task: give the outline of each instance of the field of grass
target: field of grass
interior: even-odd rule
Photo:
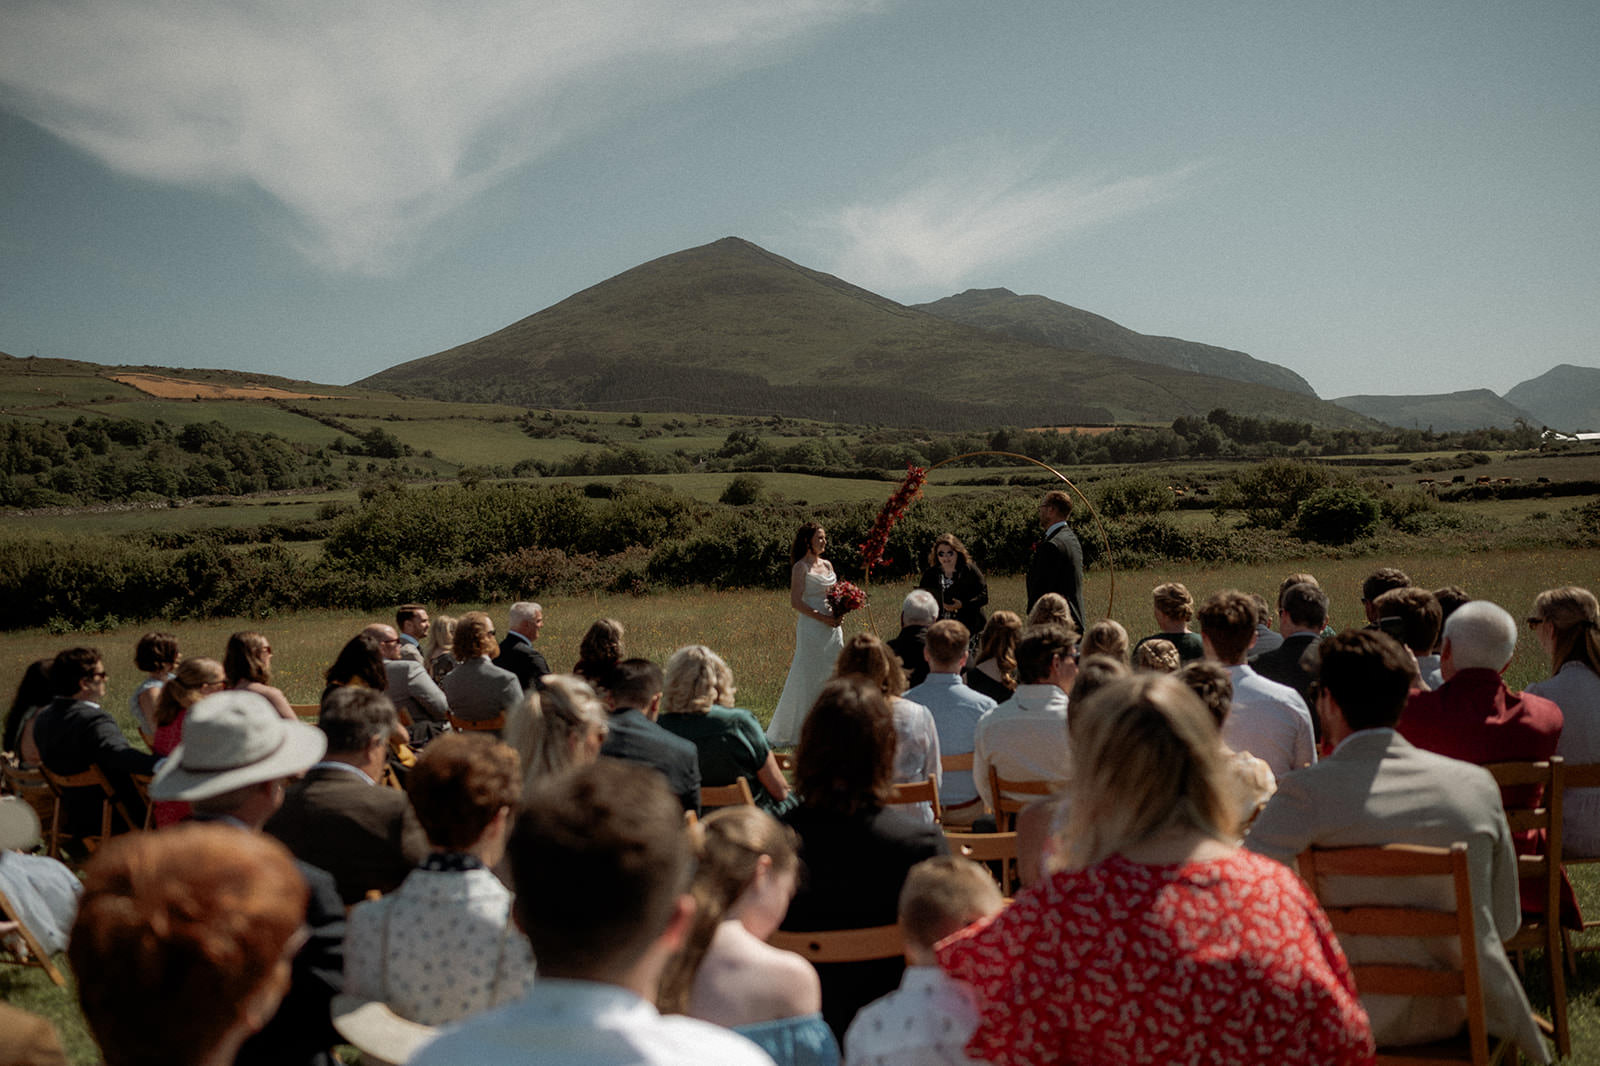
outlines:
[[[171,507],[163,503],[150,505],[116,505],[29,516],[26,521],[8,522],[7,532],[15,536],[46,539],[67,535],[98,535],[121,536],[149,532],[187,532],[208,529],[233,529],[263,525],[269,522],[292,523],[315,518],[320,508],[330,502],[353,504],[359,495],[354,489],[326,492],[309,491],[274,497],[257,496],[231,500],[214,500]]]
[[[365,418],[349,418],[342,420],[358,430],[380,428],[420,453],[431,450],[436,458],[459,465],[499,465],[509,467],[525,459],[555,461],[604,447],[567,438],[532,438],[512,422],[469,421],[449,418],[400,421]]]
[[[235,429],[259,433],[274,433],[287,440],[304,443],[314,447],[327,444],[343,434],[314,420],[263,402],[216,400],[188,401],[146,399],[127,402],[102,403],[86,408],[61,407],[45,409],[37,413],[53,421],[71,422],[80,416],[133,419],[150,422],[160,420],[174,426],[216,421]]]
[[[0,374],[0,412],[8,413],[20,409],[44,408],[62,401],[75,404],[104,400],[107,396],[135,399],[142,395],[134,388],[112,380],[94,375],[18,374]]]

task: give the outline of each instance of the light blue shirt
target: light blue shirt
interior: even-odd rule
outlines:
[[[940,752],[945,755],[958,755],[973,752],[976,726],[983,714],[996,707],[996,701],[975,691],[966,685],[959,674],[930,672],[925,681],[905,694],[905,699],[926,706],[932,714],[938,738]],[[970,771],[952,771],[944,777],[940,787],[941,803],[952,806],[972,801],[978,796]]]

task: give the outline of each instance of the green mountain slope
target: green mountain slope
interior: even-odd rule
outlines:
[[[1585,432],[1600,431],[1600,369],[1562,363],[1542,375],[1519,384],[1506,393],[1505,399],[1528,412],[1535,423],[1565,432]]]
[[[1338,398],[1332,402],[1389,425],[1405,428],[1431,429],[1441,432],[1458,431],[1489,427],[1510,428],[1518,418],[1529,419],[1528,413],[1487,389],[1475,389],[1444,394],[1422,395],[1356,395]]]
[[[1143,335],[1104,317],[1037,295],[1018,295],[1006,288],[974,289],[930,303],[912,306],[938,316],[1034,344],[1101,353],[1209,375],[1269,386],[1309,396],[1317,395],[1309,384],[1296,372],[1241,352],[1177,338]]]
[[[1334,426],[1370,426],[1361,416],[1306,395],[1215,378],[1122,358],[1030,344],[969,327],[899,304],[827,274],[806,268],[733,237],[647,262],[478,340],[390,368],[356,384],[437,398],[628,410],[714,411],[808,417],[834,421],[946,427],[1166,420],[1219,407]]]

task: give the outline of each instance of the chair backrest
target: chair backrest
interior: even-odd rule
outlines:
[[[62,857],[60,845],[63,838],[72,839],[72,834],[65,833],[62,799],[65,792],[74,789],[97,789],[101,794],[101,823],[99,833],[83,835],[79,839],[89,851],[111,836],[113,792],[109,782],[97,765],[91,765],[87,770],[71,775],[57,774],[42,766],[40,770],[55,797],[48,840],[48,855],[58,859]]]
[[[1015,816],[1033,800],[1021,799],[1015,797],[1041,797],[1053,794],[1056,788],[1053,783],[1040,780],[1012,780],[1001,777],[992,763],[989,767],[990,794],[994,799],[994,812],[997,824],[1001,830],[1009,831],[1015,829]]]
[[[888,801],[888,805],[904,805],[924,803],[930,804],[935,823],[938,823],[940,816],[940,805],[937,782],[935,775],[929,774],[923,781],[893,784],[893,796]]]
[[[4,785],[4,791],[25,799],[40,818],[41,828],[47,840],[53,821],[55,806],[55,794],[38,766],[25,768],[17,765],[8,758],[2,758],[0,762],[0,779]]]
[[[145,830],[150,830],[154,828],[154,804],[150,797],[149,790],[154,775],[142,774],[129,774],[130,780],[143,801],[145,806],[146,815],[141,828]]]
[[[946,829],[944,833],[952,853],[979,863],[999,863],[1001,871],[999,882],[1003,895],[1010,897],[1018,876],[1018,834],[1014,831],[986,833],[957,832]]]
[[[854,929],[813,932],[776,932],[769,939],[769,944],[799,954],[814,964],[866,961],[902,957],[904,941],[899,923],[891,925]]]
[[[941,770],[946,773],[972,770],[974,765],[974,753],[970,751],[962,754],[945,754],[941,756]]]
[[[1397,845],[1306,850],[1299,857],[1300,872],[1322,903],[1334,932],[1346,935],[1390,938],[1451,937],[1458,941],[1460,965],[1455,969],[1439,969],[1437,957],[1428,966],[1391,962],[1351,965],[1358,992],[1364,996],[1384,995],[1465,998],[1467,1025],[1464,1050],[1472,1063],[1484,1066],[1489,1062],[1488,1039],[1476,937],[1467,845],[1457,842],[1449,848]],[[1449,877],[1454,891],[1454,909],[1445,910],[1422,905],[1363,904],[1346,906],[1330,905],[1324,895],[1323,877],[1357,878]],[[1384,895],[1376,886],[1372,895]]]
[[[778,770],[787,777],[792,777],[795,766],[795,755],[790,752],[773,752]]]
[[[744,805],[755,805],[754,797],[747,780],[741,777],[731,784],[724,786],[700,786],[700,800],[702,809],[707,808]]]
[[[478,719],[463,719],[452,713],[448,716],[453,729],[459,732],[493,732],[498,733],[504,728],[507,716],[503,713],[490,718]]]
[[[1600,788],[1600,762],[1592,763],[1564,763],[1563,772],[1562,808],[1564,816],[1567,809],[1567,794],[1571,789]],[[1600,855],[1582,856],[1573,854],[1563,835],[1562,862],[1572,864],[1585,864],[1600,863]],[[1586,929],[1592,923],[1585,921]]]
[[[37,966],[43,969],[55,985],[65,988],[66,981],[26,922],[22,914],[4,893],[0,890],[0,923],[15,923],[17,933],[21,939],[21,948],[8,947],[5,939],[0,937],[0,962],[24,966]]]
[[[308,704],[292,704],[291,708],[298,718],[313,720],[320,717],[320,704],[314,703]]]

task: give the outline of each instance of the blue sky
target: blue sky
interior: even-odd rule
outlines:
[[[1600,366],[1600,4],[1439,2],[1094,3],[952,0],[479,0],[8,0],[0,42],[0,351],[105,362],[240,368],[339,384],[483,335],[648,259],[732,235],[907,303],[998,285],[1080,306],[1138,330],[1233,347],[1299,371],[1323,396],[1506,388],[1562,362]]]

